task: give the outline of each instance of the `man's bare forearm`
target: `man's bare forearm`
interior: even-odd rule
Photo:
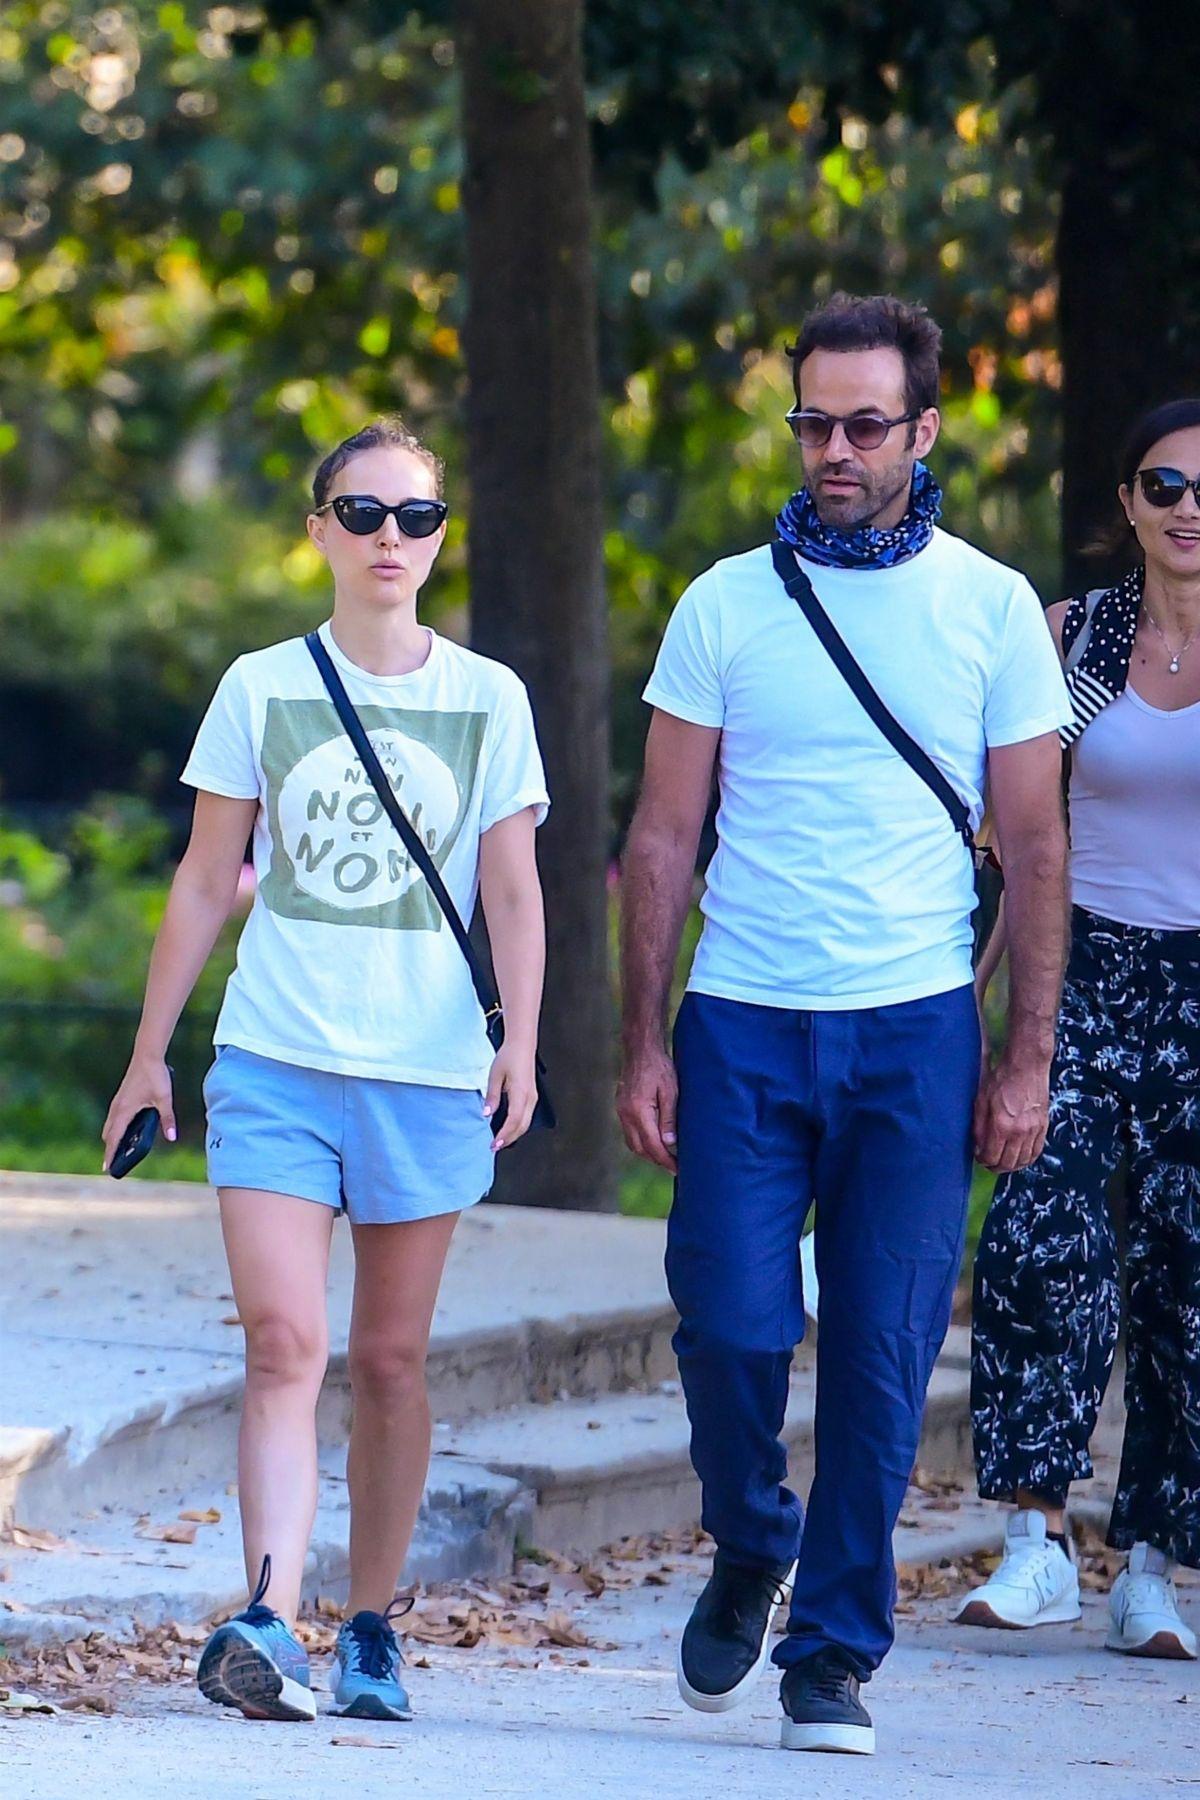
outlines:
[[[665,1041],[671,984],[691,894],[697,844],[685,834],[635,817],[623,861],[621,922],[622,1034],[627,1054],[652,1046],[661,1048]]]
[[[1067,846],[1065,827],[1060,819],[1006,853],[1004,906],[1009,969],[1008,1027],[1005,1054],[1010,1063],[1047,1063],[1053,1054],[1057,1016],[1068,945]]]

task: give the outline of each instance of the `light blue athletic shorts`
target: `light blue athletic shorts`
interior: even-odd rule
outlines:
[[[387,1225],[461,1210],[484,1198],[493,1182],[492,1128],[482,1115],[483,1095],[476,1090],[424,1086],[309,1069],[264,1057],[234,1045],[223,1045],[205,1080],[208,1179],[212,1185],[285,1193],[345,1211],[353,1223]]]

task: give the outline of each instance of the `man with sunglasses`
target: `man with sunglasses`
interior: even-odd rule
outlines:
[[[938,437],[939,330],[923,309],[889,297],[836,297],[809,317],[792,352],[796,405],[788,415],[806,480],[776,519],[776,544],[719,562],[693,582],[676,607],[645,696],[653,707],[642,796],[630,836],[623,880],[624,1065],[618,1106],[629,1147],[676,1174],[666,1273],[681,1319],[676,1342],[715,1566],[682,1638],[680,1694],[697,1710],[723,1712],[745,1697],[766,1662],[772,1616],[791,1590],[789,1631],[778,1647],[785,1748],[871,1752],[875,1734],[858,1692],[892,1644],[893,1531],[916,1454],[925,1391],[948,1321],[963,1243],[972,1146],[989,1166],[1015,1170],[1037,1155],[1046,1130],[1048,1074],[1065,941],[1065,854],[1056,730],[1070,716],[1065,686],[1037,599],[1023,578],[938,528],[940,492],[923,459]],[[971,962],[972,862],[964,843],[982,813],[985,780],[1006,857],[1013,999],[1009,1040],[999,1064],[983,1074]],[[798,1241],[814,1199],[821,1312],[817,1359],[816,1470],[806,1514],[787,1485],[782,1430],[792,1355],[804,1325]],[[705,924],[669,1053],[665,1033],[669,991],[714,770],[718,778],[717,851],[706,873]],[[891,718],[926,752],[963,826],[868,713],[792,594],[814,596]]]

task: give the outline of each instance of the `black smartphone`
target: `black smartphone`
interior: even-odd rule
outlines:
[[[108,1172],[114,1179],[121,1179],[142,1161],[150,1152],[156,1139],[160,1121],[159,1110],[153,1107],[146,1107],[139,1110],[130,1121],[111,1159]]]

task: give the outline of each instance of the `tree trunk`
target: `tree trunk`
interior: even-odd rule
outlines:
[[[538,1133],[500,1159],[496,1197],[521,1203],[595,1209],[615,1205],[611,997],[608,977],[606,871],[609,853],[608,656],[603,570],[602,483],[588,136],[581,57],[582,0],[460,0],[457,15],[466,160],[468,444],[471,508],[469,559],[473,645],[515,667],[530,689],[554,804],[538,845],[547,905],[549,960],[541,1042],[561,1123],[554,1134]]]
[[[1195,141],[1196,94],[1200,76],[1200,36],[1193,32],[1176,41],[1159,33],[1150,15],[1131,12],[1123,22],[1130,35],[1127,54],[1106,42],[1100,21],[1097,40],[1080,46],[1056,79],[1050,114],[1063,176],[1058,248],[1060,338],[1063,361],[1063,553],[1068,592],[1093,585],[1118,569],[1082,556],[1083,546],[1115,518],[1119,448],[1136,417],[1147,408],[1166,400],[1200,394],[1200,308],[1195,263],[1200,237],[1200,162]]]

